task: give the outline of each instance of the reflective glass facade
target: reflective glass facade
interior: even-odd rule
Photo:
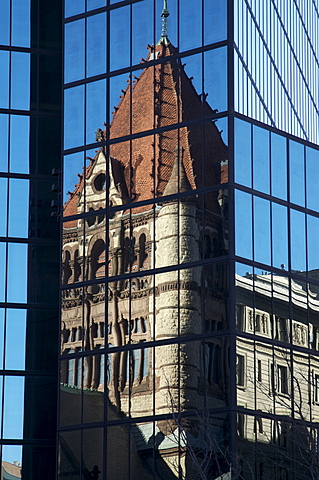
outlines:
[[[152,0],[134,1],[64,0],[64,103],[60,385],[59,408],[58,478],[77,479],[235,479],[284,480],[318,477],[319,326],[318,322],[319,290],[317,239],[319,231],[317,147],[308,141],[315,139],[315,111],[310,108],[318,91],[311,84],[317,64],[312,60],[299,81],[295,72],[306,59],[298,50],[301,41],[308,55],[316,57],[315,40],[318,30],[315,5],[307,1],[308,10],[295,3],[279,16],[280,8],[273,0],[266,6],[259,2]],[[264,31],[270,35],[271,48],[262,53]],[[270,86],[273,78],[284,78],[285,89]],[[306,42],[296,30],[307,31]],[[266,74],[265,62],[271,62]]]
[[[56,218],[51,217],[51,200],[58,200],[57,193],[50,191],[53,181],[52,168],[60,169],[61,117],[61,8],[56,0],[45,6],[43,2],[32,0],[2,0],[0,7],[0,140],[1,147],[0,178],[1,213],[0,221],[0,424],[1,479],[30,478],[54,478],[55,464],[56,396],[57,381],[56,356],[58,349],[58,314],[59,230]]]
[[[298,0],[289,2],[282,0],[271,0],[265,5],[258,0],[234,0],[234,47],[235,51],[234,80],[235,107],[236,111],[301,138],[317,143],[318,133],[318,84],[317,80],[319,63],[318,56],[318,26],[319,12],[317,2],[309,0]]]

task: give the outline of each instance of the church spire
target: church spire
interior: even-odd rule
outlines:
[[[162,33],[160,41],[157,43],[163,43],[167,44],[168,42],[167,28],[168,22],[168,17],[170,14],[170,13],[167,7],[167,0],[163,0],[163,9],[161,14],[162,20]]]

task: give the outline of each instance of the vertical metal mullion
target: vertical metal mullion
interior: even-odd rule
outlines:
[[[8,262],[9,254],[9,244],[7,238],[5,245],[5,277],[4,281],[5,285],[5,293],[4,300],[6,306],[8,299],[8,270],[9,266]],[[4,403],[6,383],[6,377],[5,372],[2,378],[2,385],[3,387],[1,397],[1,440],[3,439],[4,423]],[[9,220],[10,190],[10,178],[7,178],[7,194],[6,217],[6,237],[9,237]],[[10,172],[11,156],[11,114],[8,114],[8,152],[7,171]],[[9,50],[9,74],[8,97],[8,105],[11,110],[11,90],[12,72],[12,52]],[[7,308],[5,308],[4,313],[3,349],[3,367],[5,371],[6,338],[7,309]],[[9,15],[10,21],[10,45],[12,45],[12,1],[10,1],[10,11]],[[1,442],[0,448],[1,452],[1,465],[2,463],[3,446]]]
[[[229,224],[229,248],[228,271],[229,295],[229,329],[230,333],[229,338],[229,363],[230,376],[229,399],[229,408],[230,442],[229,449],[231,458],[230,469],[232,479],[237,476],[237,467],[235,459],[237,455],[236,412],[237,403],[236,380],[236,336],[235,313],[235,263],[234,259],[235,251],[235,239],[234,224],[235,218],[234,214],[235,210],[234,199],[234,115],[234,68],[234,0],[228,0],[227,11],[228,75],[228,113],[232,115],[228,117],[228,142],[229,164]],[[239,92],[239,102],[246,88],[245,83],[245,75],[243,67],[241,69],[242,80],[242,92]],[[244,51],[245,33],[242,28],[241,37],[242,54],[244,57]],[[245,113],[245,104],[242,103],[241,113]],[[238,69],[240,65],[240,61],[238,59]]]
[[[129,394],[128,415],[131,416],[131,407],[132,391],[134,380],[134,375],[135,367],[134,362],[135,350],[128,350],[129,368]],[[132,208],[130,208],[129,215],[130,240],[131,258],[130,266],[129,268],[131,274],[134,260],[135,247],[134,243],[133,228]],[[133,32],[133,5],[131,4],[129,8],[130,12],[130,24],[129,28],[130,48],[130,68],[132,68],[132,62],[133,54],[132,50]],[[130,70],[130,137],[133,132],[133,115],[132,111],[133,105],[133,81],[132,70]],[[129,342],[132,343],[132,332],[131,328],[132,322],[132,280],[129,283]],[[128,477],[131,478],[131,437],[132,433],[131,428],[131,423],[129,423],[128,428]],[[130,141],[130,160],[129,164],[130,168],[130,202],[132,202],[132,176],[131,178],[133,167],[133,143],[131,138]],[[130,368],[132,364],[133,368]]]
[[[155,200],[152,207],[153,217],[153,232],[152,253],[152,264],[151,266],[154,270],[152,292],[152,306],[153,310],[152,315],[152,320],[153,338],[151,338],[155,345],[150,351],[149,360],[151,364],[152,392],[152,411],[154,418],[156,414],[156,378],[155,374],[156,370],[156,275],[155,271],[156,265],[156,205]],[[152,428],[153,433],[152,452],[152,478],[155,480],[156,476],[156,435],[155,422],[153,419]],[[154,33],[153,37],[154,53],[154,60],[156,56],[156,17],[157,12],[156,5],[156,0],[153,0],[153,27]],[[155,174],[156,162],[156,134],[153,134],[153,152],[154,172]],[[156,67],[152,67],[153,77],[153,98],[155,98],[155,89]],[[156,175],[153,175],[154,200],[157,194],[156,189]],[[153,126],[155,129],[155,111],[153,108]]]
[[[178,354],[178,397],[177,403],[178,417],[180,420],[181,406],[181,343],[178,342],[177,350]],[[182,199],[178,199],[177,204],[177,229],[178,233],[177,242],[177,252],[178,264],[180,264],[180,245],[181,225],[181,221],[180,217],[181,213],[181,205]],[[177,106],[177,121],[179,125],[181,121],[180,113],[181,101],[181,63],[178,62]],[[183,160],[181,153],[181,148],[180,127],[178,127],[177,134],[177,151],[178,173],[177,177],[178,179],[178,194],[180,191],[180,167]],[[177,335],[179,339],[181,334],[180,301],[180,269],[177,270],[177,283],[178,287],[177,298],[177,307],[178,311],[177,326]],[[180,0],[177,1],[177,16],[178,24],[177,22],[178,42],[179,50],[181,50],[181,42],[180,37],[181,7]],[[181,470],[181,435],[182,425],[178,425],[178,463],[179,473]]]
[[[108,417],[108,404],[109,400],[108,395],[108,386],[107,382],[108,374],[108,360],[110,355],[112,363],[112,354],[109,353],[108,344],[109,346],[109,293],[109,274],[108,263],[106,263],[106,267],[105,298],[104,302],[105,306],[104,311],[104,384],[103,398],[104,400],[103,411],[104,412],[103,445],[102,449],[103,455],[103,480],[107,480],[108,476],[108,446],[109,442]],[[110,0],[107,0],[106,21],[106,28],[105,37],[106,47],[105,51],[106,59],[106,94],[105,98],[106,118],[106,142],[105,146],[106,178],[108,178],[109,165],[110,161],[110,82],[110,8],[109,10]],[[105,197],[106,207],[105,221],[106,229],[105,227],[106,253],[106,259],[109,259],[110,246],[109,239],[110,212],[109,189],[110,184],[108,180]]]
[[[205,307],[205,266],[203,265],[199,267],[201,271],[201,282],[200,287],[202,294],[201,293],[200,310],[199,314],[200,316],[200,323],[202,326],[202,331],[205,331],[205,318],[206,314]],[[199,259],[201,263],[204,257],[205,226],[205,194],[202,194],[199,204],[201,207],[201,222],[200,239],[201,251],[199,251]],[[201,141],[201,171],[202,183],[201,187],[205,188],[205,158],[206,154],[205,147],[205,128],[206,124],[202,120],[201,125],[201,132],[202,136]],[[207,388],[205,382],[207,375],[207,368],[205,358],[205,340],[200,343],[200,357],[199,362],[203,361],[204,391],[204,397],[203,406],[205,410],[207,407]],[[202,116],[206,115],[205,114],[205,55],[203,51],[201,54],[201,65],[202,71],[201,86],[202,96],[201,94],[202,102]],[[202,0],[202,14],[201,18],[202,24],[202,47],[205,43],[205,11],[204,0]]]

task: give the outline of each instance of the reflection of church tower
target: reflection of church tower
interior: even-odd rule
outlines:
[[[206,366],[201,341],[191,346],[173,342],[176,337],[206,333],[226,320],[225,300],[220,293],[226,274],[221,265],[202,267],[201,260],[227,254],[227,193],[219,185],[227,182],[227,149],[214,122],[197,122],[193,120],[215,114],[204,98],[198,95],[166,33],[165,20],[169,11],[163,9],[163,35],[156,46],[149,46],[149,53],[142,74],[132,83],[128,84],[115,111],[111,125],[104,131],[97,131],[97,140],[111,140],[108,150],[102,146],[80,179],[65,205],[64,216],[92,212],[89,217],[64,223],[63,280],[65,284],[81,281],[92,281],[90,287],[65,289],[63,303],[63,353],[69,352],[71,360],[63,365],[62,380],[65,384],[104,391],[108,385],[110,401],[122,412],[136,416],[166,413],[179,404],[183,409],[203,406],[202,386],[207,381],[210,385],[215,384],[211,398],[214,406],[221,406],[227,377],[227,352],[215,343],[208,350],[213,356]],[[158,133],[150,135],[139,135],[132,140],[115,143],[115,139],[154,130]],[[144,349],[143,344],[151,341],[160,342],[159,346]],[[104,210],[108,205],[115,208],[106,220]],[[71,356],[79,352],[83,352],[83,359]],[[212,363],[218,364],[218,373]],[[109,280],[105,288],[105,276]]]

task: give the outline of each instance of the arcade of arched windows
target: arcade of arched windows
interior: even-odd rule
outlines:
[[[81,342],[85,339],[86,331],[80,325],[75,327],[65,328],[62,331],[62,341],[63,345],[65,344]],[[91,325],[91,335],[93,339],[101,339],[105,337],[105,321],[99,322],[93,322]]]
[[[82,368],[82,357],[61,361],[61,377],[62,383],[77,387],[82,386],[82,380],[84,383],[84,387],[89,388],[102,389],[104,383],[105,353],[103,353],[105,342],[105,335],[107,335],[107,342],[109,349],[115,344],[112,333],[112,325],[110,324],[106,327],[105,322],[92,322],[89,333],[93,339],[93,349],[100,352],[93,356],[93,364],[90,369],[86,368],[87,359],[84,357],[83,372],[79,372],[79,368]],[[149,367],[149,348],[140,348],[127,352],[121,352],[121,362],[122,368],[121,375],[123,386],[135,383],[139,384],[148,375]],[[122,327],[126,338],[125,343],[138,344],[147,341],[148,328],[147,323],[147,319],[143,317],[138,317],[130,320],[122,319]],[[82,344],[87,333],[81,326],[62,330],[62,339],[64,346],[62,354],[72,354],[82,351]],[[107,354],[107,384],[111,383],[112,379],[113,361],[114,361],[112,353]]]
[[[140,235],[132,238],[125,237],[124,240],[122,259],[124,272],[147,270],[149,267],[149,255],[151,248],[151,241],[147,241],[147,236],[143,231]],[[106,274],[106,248],[105,241],[101,238],[95,238],[91,242],[93,246],[88,248],[87,260],[88,270],[88,280],[101,278],[105,278]],[[62,284],[64,285],[84,280],[83,271],[83,259],[79,254],[79,250],[70,249],[66,248],[63,253],[62,270]],[[112,245],[110,238],[110,244],[108,262],[108,276],[119,274],[114,269],[112,260],[117,254]],[[142,281],[140,286],[134,283],[134,288],[146,288]]]
[[[147,321],[145,317],[137,317],[130,320],[124,318],[121,320],[123,332],[126,338],[126,342],[128,343],[132,340],[135,342],[146,341],[148,330]],[[62,332],[62,344],[64,345],[64,349],[68,348],[68,344],[78,344],[85,340],[86,332],[82,326],[77,326],[68,328],[64,325]],[[112,324],[110,323],[106,325],[104,321],[92,321],[89,334],[93,340],[94,346],[97,340],[99,342],[107,336],[111,338],[108,340],[112,342]]]

